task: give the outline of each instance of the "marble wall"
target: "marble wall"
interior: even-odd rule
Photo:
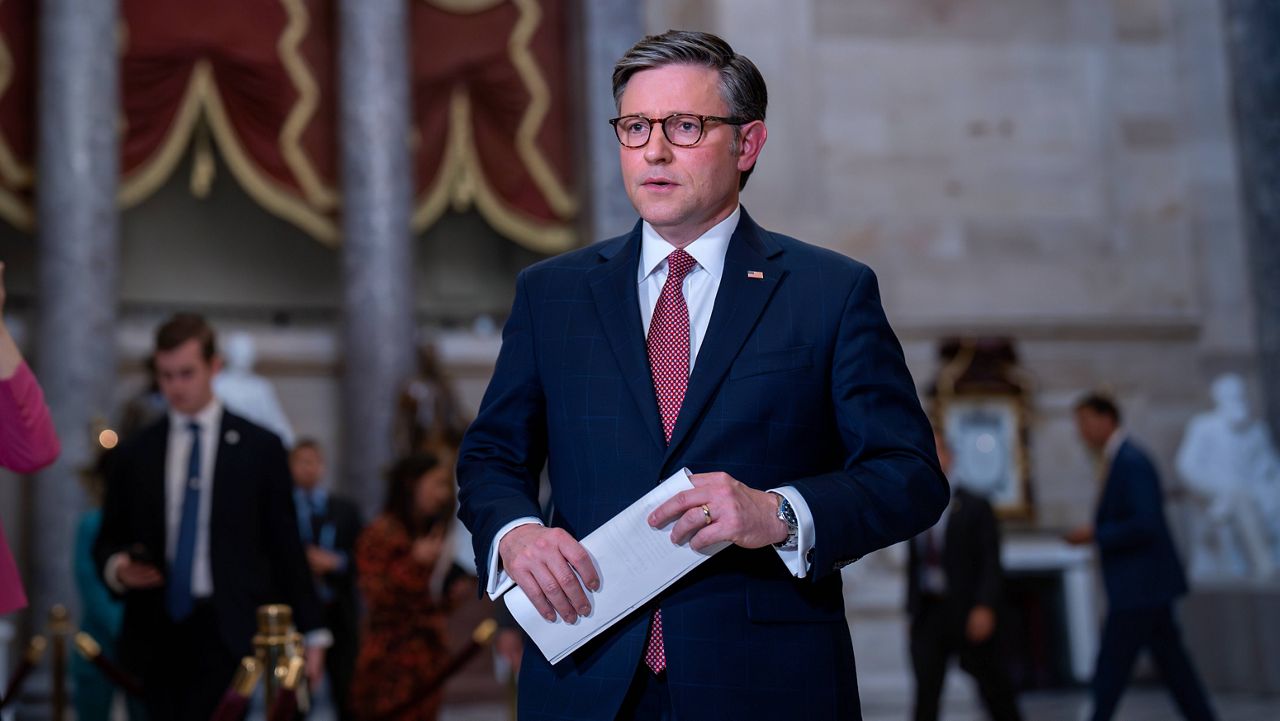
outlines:
[[[1058,529],[1086,518],[1094,495],[1089,464],[1075,439],[1069,411],[1077,394],[1101,387],[1116,393],[1128,412],[1131,431],[1150,446],[1167,471],[1187,417],[1207,403],[1207,379],[1227,368],[1253,375],[1255,342],[1240,217],[1220,10],[1216,0],[710,0],[696,3],[654,0],[645,16],[651,32],[682,26],[716,31],[756,62],[770,84],[770,138],[743,201],[764,225],[838,250],[870,264],[880,275],[886,309],[903,341],[916,379],[923,387],[935,372],[937,339],[950,334],[998,334],[1014,336],[1036,387],[1032,466],[1039,525]]]

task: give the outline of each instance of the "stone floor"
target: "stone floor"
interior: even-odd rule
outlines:
[[[1079,721],[1087,718],[1088,706],[1087,693],[1078,691],[1028,693],[1021,696],[1021,704],[1026,721]],[[1162,688],[1131,688],[1122,704],[1114,721],[1167,721],[1179,717]],[[1222,721],[1274,721],[1280,718],[1280,698],[1262,698],[1242,696],[1220,696],[1213,699]],[[909,701],[899,694],[883,694],[877,689],[864,687],[862,691],[864,721],[904,721],[910,718]],[[507,721],[509,717],[504,707],[494,704],[476,704],[463,706],[445,707],[440,721]],[[944,721],[980,721],[986,717],[971,698],[952,699],[948,698],[943,717]]]

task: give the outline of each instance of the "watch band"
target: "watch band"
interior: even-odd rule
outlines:
[[[774,544],[776,549],[783,550],[795,550],[798,546],[798,536],[799,526],[797,517],[792,506],[785,496],[773,491],[768,491],[780,499],[776,517],[786,525],[788,530],[788,536],[783,542]]]

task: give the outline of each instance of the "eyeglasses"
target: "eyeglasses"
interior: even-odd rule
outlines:
[[[619,142],[624,146],[630,148],[643,147],[649,142],[653,125],[659,123],[667,140],[673,145],[681,147],[690,147],[696,145],[703,137],[707,123],[717,122],[732,125],[742,125],[752,121],[748,119],[681,113],[676,113],[660,119],[636,115],[621,116],[608,121],[615,129]]]

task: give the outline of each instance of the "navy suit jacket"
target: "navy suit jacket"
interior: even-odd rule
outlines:
[[[1110,467],[1095,518],[1095,538],[1099,548],[1101,570],[1111,610],[1128,610],[1165,604],[1186,593],[1187,585],[1182,566],[1169,531],[1163,508],[1163,495],[1157,471],[1149,456],[1135,444],[1127,440],[1121,444]]]
[[[936,521],[950,496],[901,348],[882,311],[875,275],[858,261],[759,228],[744,211],[728,246],[721,284],[669,446],[664,441],[647,358],[637,291],[641,225],[628,234],[536,264],[521,273],[492,381],[459,453],[460,517],[472,532],[482,575],[496,531],[519,516],[542,516],[537,500],[539,473],[547,463],[555,511],[546,521],[581,539],[683,466],[695,472],[723,471],[755,489],[794,485],[813,513],[816,539],[808,578],[794,579],[773,549],[727,548],[641,609],[553,668],[530,643],[520,678],[520,718],[614,718],[639,665],[650,614],[661,605],[671,698],[678,717],[856,718],[859,714],[856,675],[837,569],[865,554],[915,535]]]

